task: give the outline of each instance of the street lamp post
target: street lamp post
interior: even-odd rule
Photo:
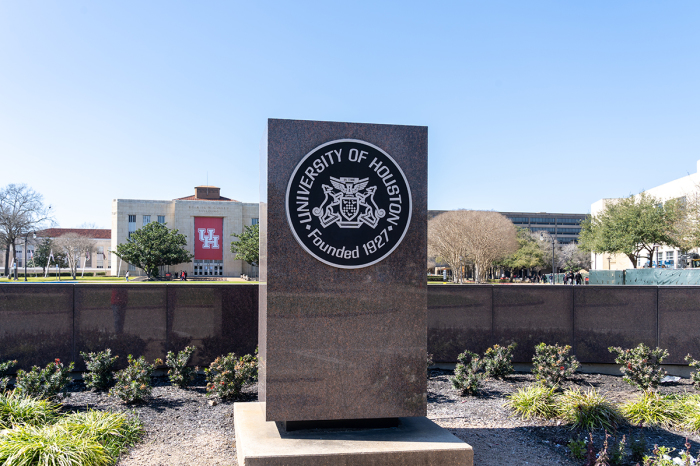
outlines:
[[[24,243],[24,281],[26,282],[28,281],[27,276],[27,247],[28,237],[30,233],[33,235],[33,239],[36,239],[36,232],[30,231],[25,234]]]
[[[556,280],[555,273],[556,275],[555,268],[555,242],[554,238],[550,235],[550,239],[552,246],[552,277],[551,284],[554,285]],[[540,240],[542,241],[546,240],[545,239],[542,231],[540,234]]]

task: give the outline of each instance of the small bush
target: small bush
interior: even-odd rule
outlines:
[[[570,455],[575,459],[582,460],[586,457],[587,448],[586,441],[580,438],[575,439],[570,439],[567,445]]]
[[[148,363],[142,355],[138,359],[134,359],[132,355],[128,355],[128,366],[115,374],[116,381],[114,387],[110,388],[109,395],[119,397],[124,403],[131,403],[141,401],[150,394],[152,389],[151,382],[151,376],[154,369],[154,365]],[[156,364],[160,363],[160,360],[155,360]]]
[[[594,389],[588,389],[584,391],[577,388],[564,391],[558,400],[557,408],[559,417],[571,424],[575,428],[590,430],[598,428],[603,428],[612,430],[623,420],[616,406],[603,395]]]
[[[26,425],[41,426],[48,423],[52,423],[56,419],[59,406],[47,400],[38,399],[21,395],[17,392],[8,392],[4,394],[0,394],[0,430],[9,429],[17,425]]]
[[[546,419],[551,419],[557,416],[557,398],[554,387],[548,387],[538,384],[532,384],[516,391],[508,396],[505,405],[519,415],[523,419],[529,419],[535,417],[540,417]]]
[[[698,390],[700,390],[700,370],[698,371],[689,373],[694,386]],[[694,360],[689,353],[685,358],[685,359],[689,364],[690,367],[700,368],[700,361]]]
[[[488,377],[499,378],[503,378],[513,373],[512,361],[513,357],[513,351],[517,345],[516,343],[512,343],[511,345],[504,347],[497,344],[486,350],[483,357],[485,374]]]
[[[618,353],[615,362],[621,365],[621,371],[625,382],[642,390],[656,389],[661,379],[666,375],[666,371],[660,366],[664,358],[668,356],[668,351],[660,348],[651,349],[642,343],[635,348],[623,350],[621,347],[610,347],[608,348],[611,353]]]
[[[49,363],[44,370],[34,365],[29,372],[22,370],[17,371],[15,385],[16,391],[23,395],[36,398],[56,399],[60,393],[63,397],[67,396],[66,390],[70,380],[70,373],[74,367],[73,361],[66,368],[60,360],[55,358],[55,362]]]
[[[73,435],[87,437],[100,443],[111,457],[116,460],[124,449],[135,444],[144,432],[141,422],[136,418],[131,418],[123,413],[115,413],[92,410],[85,412],[79,412],[70,414],[61,419],[57,424],[65,429]]]
[[[483,374],[479,373],[483,368],[483,361],[478,354],[466,351],[458,355],[458,363],[455,369],[455,376],[450,379],[453,388],[460,391],[461,396],[474,395],[478,393]]]
[[[9,384],[10,380],[10,377],[5,377],[8,373],[10,368],[14,367],[18,363],[15,359],[14,361],[7,361],[0,364],[0,393],[4,392]]]
[[[700,395],[684,395],[677,398],[678,409],[680,412],[680,427],[689,431],[698,432],[700,431]]]
[[[535,348],[535,354],[533,358],[533,367],[532,372],[536,379],[548,386],[556,386],[574,374],[580,365],[574,356],[569,354],[571,347],[568,345],[564,346],[554,345],[548,345],[544,343],[540,343]]]
[[[255,355],[246,355],[239,358],[233,352],[227,355],[218,357],[211,363],[210,367],[204,369],[207,380],[207,395],[215,395],[223,399],[230,399],[239,396],[242,388],[247,383],[257,381],[257,348]]]
[[[84,360],[86,365],[87,371],[84,375],[85,385],[89,388],[100,391],[108,389],[114,380],[112,369],[119,356],[111,357],[111,348],[104,351],[95,353],[80,353]]]
[[[697,457],[693,457],[690,450],[691,444],[686,440],[685,446],[687,450],[679,452],[678,456],[673,457],[671,456],[676,449],[657,445],[656,444],[651,456],[644,456],[644,466],[692,466],[698,464],[700,461],[700,455]]]
[[[637,400],[626,403],[622,405],[621,410],[625,417],[633,424],[642,424],[655,427],[670,427],[679,423],[682,418],[682,407],[679,401],[678,397],[670,395],[661,395],[650,391],[642,393]]]
[[[194,378],[198,368],[187,367],[196,348],[193,346],[188,346],[182,351],[176,354],[170,350],[167,354],[166,364],[169,368],[168,372],[168,376],[172,384],[184,390]]]
[[[98,442],[90,438],[73,434],[61,426],[54,425],[45,427],[21,426],[5,431],[0,437],[0,464],[19,466],[50,465],[73,466],[105,466],[111,464],[112,460],[104,447]]]

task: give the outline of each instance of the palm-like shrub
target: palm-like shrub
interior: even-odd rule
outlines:
[[[641,343],[637,347],[630,349],[623,349],[620,347],[608,347],[609,352],[618,353],[615,362],[622,365],[620,369],[623,374],[623,380],[629,384],[634,386],[642,390],[656,389],[661,379],[666,375],[666,371],[661,367],[662,360],[668,356],[668,350],[658,348],[652,349]]]
[[[16,360],[12,361],[8,361],[0,363],[0,393],[6,390],[9,384],[10,378],[6,376],[9,371],[9,369],[13,367],[17,364]]]
[[[535,354],[533,358],[533,367],[532,372],[536,379],[548,386],[555,386],[560,384],[575,373],[580,365],[574,356],[569,354],[572,346],[549,345],[540,342],[535,348]]]
[[[487,349],[484,354],[483,358],[485,375],[488,377],[499,378],[503,378],[513,373],[512,358],[513,360],[513,352],[517,344],[513,343],[505,347],[497,344]]]
[[[194,378],[198,368],[193,368],[188,366],[196,347],[192,346],[189,346],[176,354],[170,350],[167,354],[166,364],[169,368],[168,373],[168,377],[172,384],[180,388],[186,388]]]
[[[700,370],[690,373],[691,379],[693,382],[694,387],[698,390],[700,390]],[[689,364],[690,367],[700,368],[700,361],[694,360],[689,353],[685,358],[685,359]]]
[[[43,369],[34,365],[30,371],[19,370],[16,377],[15,386],[16,391],[24,395],[37,398],[56,399],[61,393],[63,397],[67,396],[67,387],[71,379],[70,374],[74,367],[73,361],[66,368],[59,358],[54,361],[50,363]]]
[[[455,376],[450,379],[453,387],[460,392],[461,396],[474,395],[478,392],[483,376],[480,372],[483,368],[483,361],[478,354],[466,351],[458,355],[458,363],[455,369]]]
[[[209,368],[204,369],[207,380],[207,395],[216,395],[223,399],[230,399],[239,396],[242,388],[245,384],[257,380],[257,350],[255,355],[246,355],[238,358],[233,352],[225,356],[218,357],[211,363]]]
[[[88,353],[82,352],[79,354],[83,357],[88,372],[84,374],[85,385],[89,388],[100,391],[108,389],[114,380],[112,369],[119,356],[111,357],[111,348],[104,351],[95,353],[93,352]]]
[[[617,407],[603,395],[594,389],[581,390],[577,388],[564,391],[558,400],[558,415],[574,427],[589,430],[600,428],[604,428],[610,430],[614,429],[623,419]]]
[[[132,355],[128,355],[128,366],[115,374],[116,381],[114,387],[110,388],[109,395],[118,397],[126,403],[131,403],[141,401],[150,394],[152,389],[151,382],[151,376],[154,369],[154,365],[148,363],[142,355],[138,359],[134,359]],[[163,362],[156,359],[156,363]]]

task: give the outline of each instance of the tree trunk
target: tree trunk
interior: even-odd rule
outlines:
[[[9,262],[10,248],[10,244],[9,242],[6,244],[5,259],[4,275],[7,276],[9,275]]]
[[[632,263],[633,264],[633,268],[637,269],[637,256],[636,256],[632,254],[628,254],[627,256]]]

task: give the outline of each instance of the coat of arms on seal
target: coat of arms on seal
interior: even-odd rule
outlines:
[[[369,266],[386,258],[401,242],[410,224],[412,205],[410,187],[402,170],[393,158],[380,148],[364,141],[348,139],[327,142],[309,152],[298,164],[289,180],[286,197],[286,207],[287,217],[292,233],[303,249],[317,259],[331,266],[342,268],[356,268]]]
[[[330,177],[331,186],[326,185],[322,186],[325,197],[320,206],[313,208],[312,212],[315,216],[320,217],[320,222],[324,229],[335,222],[341,228],[359,228],[363,223],[375,229],[379,220],[385,216],[385,210],[379,208],[374,200],[374,196],[377,189],[376,186],[367,187],[369,178],[362,179],[349,177],[334,178]]]

